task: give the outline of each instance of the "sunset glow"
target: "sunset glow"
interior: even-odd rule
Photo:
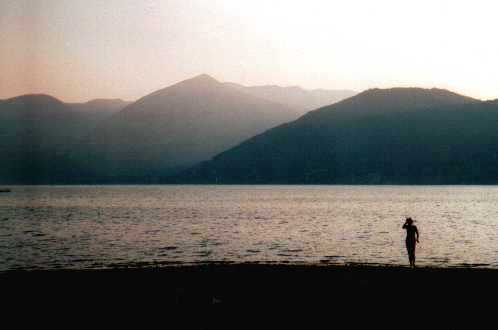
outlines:
[[[207,73],[222,81],[232,81],[248,85],[268,84],[297,85],[307,88],[350,89],[359,91],[373,87],[412,86],[445,88],[480,99],[498,99],[498,45],[496,41],[498,5],[493,1],[313,1],[200,1],[13,1],[7,0],[0,3],[0,99],[27,93],[47,93],[67,101],[82,101],[99,97],[114,97],[132,100],[158,89],[201,73]]]

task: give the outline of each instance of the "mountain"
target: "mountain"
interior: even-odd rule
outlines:
[[[491,102],[483,102],[440,89],[396,88],[392,89],[372,89],[333,105],[312,111],[295,121],[278,126],[248,140],[192,168],[173,178],[171,182],[196,183],[278,183],[377,184],[498,184],[498,104]]]
[[[91,131],[97,123],[109,117],[123,108],[128,103],[120,100],[107,100],[103,99],[90,101],[85,103],[65,103],[49,95],[43,94],[28,94],[0,101],[0,121],[2,137],[7,138],[15,138],[16,142],[32,143],[41,146],[52,147],[54,143],[59,147],[61,142],[75,141]]]
[[[380,89],[376,88],[367,90],[359,94],[355,97],[350,98],[341,103],[336,109],[343,111],[368,112],[366,113],[381,112],[386,112],[412,110],[415,108],[422,109],[440,106],[465,104],[478,102],[478,100],[452,92],[447,90],[435,88],[430,89],[416,88],[402,88]],[[327,113],[330,111],[325,109],[321,113]]]
[[[151,182],[161,176],[210,158],[216,154],[233,146],[248,138],[277,125],[296,119],[299,115],[294,109],[253,96],[219,82],[208,75],[200,75],[152,93],[127,106],[121,111],[99,125],[81,144],[72,155],[72,161],[83,165],[81,175],[97,182]]]
[[[54,148],[60,148],[62,143],[66,144],[70,141],[73,141],[91,129],[91,127],[94,122],[94,116],[87,116],[83,113],[75,110],[70,106],[51,96],[42,94],[26,95],[11,98],[0,103],[0,109],[1,145],[4,151],[7,147],[27,149],[33,151],[36,149],[40,151],[48,151]],[[26,153],[24,149],[19,152]]]
[[[104,119],[117,112],[118,112],[131,103],[120,99],[105,99],[102,98],[98,99],[94,99],[84,103],[76,103],[68,104],[75,110],[84,112],[88,114],[93,114],[99,117],[99,121],[100,120]]]
[[[297,86],[283,87],[274,85],[252,86],[245,86],[227,81],[226,85],[236,88],[248,94],[274,102],[282,104],[297,110],[302,114],[306,113],[308,111],[332,104],[340,101],[346,98],[353,96],[358,93],[350,90],[331,90],[321,89],[307,90]]]
[[[2,162],[0,170],[0,182],[16,183],[46,181],[52,175],[48,172],[54,172],[56,168],[62,171],[63,157],[80,139],[88,134],[101,121],[107,118],[120,108],[118,104],[113,102],[113,105],[97,103],[71,104],[63,102],[51,96],[43,94],[29,94],[8,99],[0,102],[0,151]]]

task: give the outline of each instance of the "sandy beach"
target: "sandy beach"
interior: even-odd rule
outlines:
[[[493,299],[498,291],[498,270],[462,268],[425,268],[411,269],[403,267],[356,265],[340,266],[328,265],[213,264],[188,266],[171,266],[158,268],[91,270],[21,271],[7,272],[0,275],[0,280],[3,296],[10,306],[22,306],[23,311],[27,310],[58,319],[62,316],[91,323],[98,319],[113,323],[129,322],[179,324],[181,328],[277,328],[342,324],[352,327],[367,325],[398,325],[402,322],[413,325],[430,320],[432,325],[441,324],[445,328],[451,324],[457,325],[464,318],[480,322],[486,319],[475,315],[493,316],[486,311],[493,309]]]

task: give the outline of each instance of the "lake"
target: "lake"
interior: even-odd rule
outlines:
[[[417,265],[442,267],[465,266],[498,268],[498,186],[192,186],[145,186],[11,186],[12,192],[0,194],[0,271],[19,269],[97,268],[130,266],[170,265],[215,262],[242,262],[330,264],[367,263],[397,265],[408,265],[402,227],[406,216],[414,218],[421,234],[417,252]]]

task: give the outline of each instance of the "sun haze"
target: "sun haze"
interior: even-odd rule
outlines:
[[[234,0],[148,1],[73,1],[3,0],[0,5],[0,99],[28,93],[44,93],[53,95],[65,101],[83,101],[94,98],[111,97],[133,100],[158,89],[201,73],[207,73],[222,81],[232,81],[248,85],[268,84],[297,85],[307,88],[344,89],[361,90],[374,87],[412,86],[445,88],[480,99],[498,99],[498,45],[496,41],[498,4],[494,1],[329,1],[238,1]]]

